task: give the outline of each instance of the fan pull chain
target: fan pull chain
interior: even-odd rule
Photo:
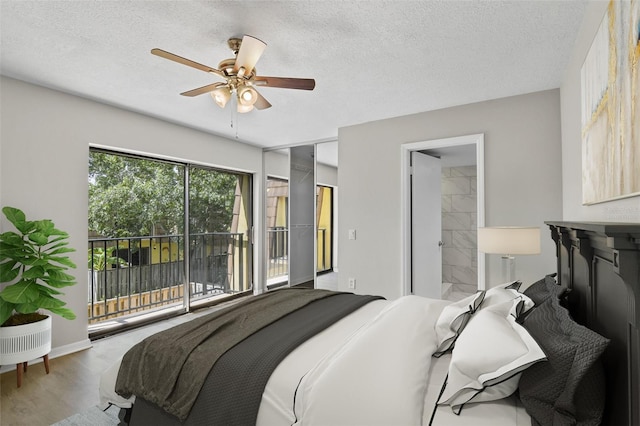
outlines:
[[[235,118],[235,138],[238,139],[239,139],[238,134],[238,117],[237,106],[234,110],[233,114]]]
[[[236,130],[235,131],[235,140],[239,139],[238,134],[238,114],[237,110],[238,106],[237,95],[236,97],[235,89],[232,93],[232,100],[231,123],[231,128]],[[234,123],[235,121],[235,125],[234,127]]]

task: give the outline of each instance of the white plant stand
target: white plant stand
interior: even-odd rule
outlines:
[[[49,359],[48,355],[51,350],[51,316],[37,322],[16,326],[4,327],[0,327],[0,365],[7,365],[16,364],[17,378],[17,387],[20,387],[22,383],[22,373],[27,371],[27,367],[28,361],[42,357],[44,362],[46,373],[49,374]]]

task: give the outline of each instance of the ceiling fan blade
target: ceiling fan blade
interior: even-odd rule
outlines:
[[[220,76],[224,78],[225,77],[222,71],[216,69],[196,62],[163,50],[161,49],[155,48],[151,50],[151,53],[155,55],[181,64],[186,65],[191,67],[205,72],[214,74]]]
[[[272,106],[269,102],[269,101],[264,98],[260,93],[256,91],[257,95],[257,99],[255,103],[254,102],[254,107],[260,110],[266,109],[271,107]]]
[[[286,88],[290,89],[313,90],[315,87],[315,79],[291,78],[256,76],[254,82],[255,86]]]
[[[245,74],[250,75],[256,64],[266,47],[266,43],[252,36],[245,35],[242,40],[239,51],[238,51],[234,67],[234,72],[238,72],[242,66],[245,70]]]
[[[181,95],[186,96],[192,97],[211,92],[217,88],[226,84],[224,83],[218,82],[216,83],[210,84],[202,87],[181,93]]]

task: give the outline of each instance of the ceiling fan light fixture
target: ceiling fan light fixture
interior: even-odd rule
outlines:
[[[240,113],[246,113],[251,111],[255,108],[254,107],[252,104],[248,105],[243,105],[239,103],[237,106],[237,112]]]
[[[226,77],[228,77],[232,75],[235,75],[234,69],[235,63],[235,58],[230,58],[221,61],[218,66],[219,68]]]
[[[258,96],[256,90],[249,86],[242,86],[237,90],[238,102],[239,105],[248,106],[252,106],[256,101]]]
[[[219,107],[224,108],[226,104],[231,98],[231,92],[228,86],[223,86],[217,88],[211,92],[211,96]]]
[[[207,85],[181,93],[182,96],[193,97],[209,93],[220,108],[224,108],[230,100],[235,100],[233,108],[242,113],[255,109],[264,110],[272,106],[253,86],[308,90],[313,90],[315,86],[315,80],[306,78],[270,77],[258,76],[255,66],[266,47],[266,43],[252,36],[246,35],[241,38],[230,38],[227,43],[236,57],[221,60],[217,69],[174,54],[158,48],[151,49],[151,54],[220,77],[226,81]]]

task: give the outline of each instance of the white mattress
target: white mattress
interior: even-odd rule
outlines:
[[[323,359],[331,354],[362,327],[376,317],[379,313],[393,302],[379,300],[370,303],[313,337],[288,355],[274,371],[265,389],[258,414],[257,425],[293,425],[297,420],[294,411],[294,396],[297,388],[303,377]],[[472,424],[476,426],[521,426],[530,426],[531,420],[515,396],[503,400],[465,405],[460,415],[454,415],[449,406],[439,406],[436,411],[433,424],[439,426],[466,426]],[[430,366],[423,413],[423,424],[429,424],[434,407],[447,373],[450,356],[446,355],[440,358],[432,358]],[[100,386],[100,395],[103,403],[109,402],[124,408],[129,407],[131,402],[120,397],[113,391],[119,365],[119,361],[102,375]],[[433,305],[439,311],[448,303],[434,300]]]

